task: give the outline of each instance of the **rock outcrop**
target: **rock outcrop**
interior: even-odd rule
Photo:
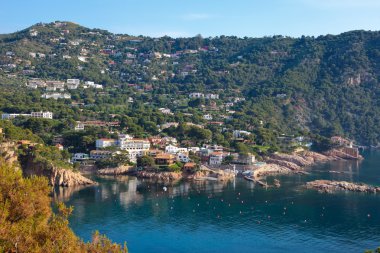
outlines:
[[[211,179],[219,181],[226,181],[231,179],[235,177],[235,176],[236,175],[231,172],[226,171],[222,170],[212,170],[202,165],[201,170],[200,170],[195,173],[186,175],[185,176],[184,178],[188,180],[200,180],[205,179],[203,180]]]
[[[176,172],[155,172],[143,171],[139,171],[135,173],[135,177],[150,179],[154,181],[165,182],[169,182],[176,181],[182,179],[182,173]]]
[[[257,169],[253,172],[253,177],[256,179],[272,175],[285,174],[293,173],[295,172],[287,167],[281,166],[277,164],[271,164],[269,163]]]
[[[70,187],[71,186],[76,186],[91,185],[96,184],[95,182],[81,175],[80,173],[65,169],[53,168],[53,169],[50,174],[49,172],[46,173],[51,185],[58,186]]]
[[[323,193],[332,193],[336,191],[348,191],[357,192],[372,193],[376,193],[380,192],[380,187],[377,187],[364,184],[360,184],[352,183],[344,181],[340,181],[320,180],[316,180],[311,182],[306,183],[306,187],[309,189],[315,189]]]
[[[6,162],[17,165],[16,168],[21,168],[23,172],[24,176],[32,176],[34,175],[47,177],[50,185],[55,186],[70,186],[91,185],[96,183],[83,176],[78,172],[69,169],[59,168],[51,164],[44,162],[36,161],[30,156],[26,156],[20,160],[17,152],[19,146],[13,142],[0,142],[0,151],[2,156]]]
[[[133,167],[129,166],[119,166],[121,167],[114,168],[110,168],[102,169],[97,171],[97,174],[102,175],[125,175],[131,173],[133,171]]]
[[[340,157],[327,155],[314,152],[310,151],[305,151],[301,152],[296,152],[291,154],[287,154],[277,153],[265,158],[267,164],[259,168],[254,171],[254,177],[258,178],[272,175],[296,173],[305,174],[304,169],[305,167],[310,166],[316,163],[326,162],[335,160],[339,160],[344,159]]]

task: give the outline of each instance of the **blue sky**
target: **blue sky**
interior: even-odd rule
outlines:
[[[279,35],[298,37],[302,35],[313,35],[336,34],[347,31],[359,29],[370,30],[380,30],[380,0],[58,0],[3,0],[0,4],[0,33],[8,33],[23,29],[38,22],[51,22],[57,20],[72,21],[87,27],[104,29],[117,33],[125,33],[135,35],[147,35],[157,37],[165,35],[176,37],[186,37],[200,34],[205,37],[223,35],[230,35],[256,37]]]

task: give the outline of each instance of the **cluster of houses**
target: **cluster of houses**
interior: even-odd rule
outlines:
[[[66,81],[52,80],[45,80],[38,78],[31,78],[26,85],[27,87],[32,89],[43,88],[47,91],[51,92],[52,91],[59,91],[63,92],[65,89],[72,90],[78,89],[78,88],[81,84],[82,83],[80,79],[67,79]],[[103,86],[92,81],[87,81],[83,82],[83,88],[86,89],[88,88],[103,89]]]
[[[70,93],[64,93],[65,89],[69,90],[73,90],[77,89],[82,84],[83,89],[92,88],[99,89],[103,89],[103,85],[97,84],[92,81],[86,81],[82,83],[80,79],[67,79],[66,81],[52,80],[45,80],[38,78],[31,78],[26,85],[28,88],[35,89],[40,88],[45,89],[46,93],[42,94],[41,97],[47,99],[51,98],[56,100],[59,99],[71,99]]]
[[[214,145],[204,145],[201,147],[180,147],[176,139],[172,137],[151,137],[147,139],[143,139],[135,138],[127,134],[119,134],[117,139],[103,138],[96,140],[96,150],[92,150],[88,156],[88,154],[80,153],[74,154],[72,161],[75,162],[81,162],[89,160],[98,160],[110,158],[115,154],[123,151],[127,151],[126,154],[131,162],[136,163],[138,157],[149,156],[153,158],[157,166],[168,166],[176,162],[182,162],[187,169],[195,168],[198,165],[189,157],[196,156],[201,163],[213,167],[217,167],[222,165],[224,160],[227,156],[231,156],[232,160],[239,164],[252,165],[255,161],[255,157],[249,154],[243,155],[227,151],[222,146]]]

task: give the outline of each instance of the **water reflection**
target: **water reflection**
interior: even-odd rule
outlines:
[[[321,194],[312,190],[306,190],[303,186],[305,182],[321,178],[337,180],[358,181],[376,184],[379,183],[377,163],[370,159],[362,163],[340,162],[320,165],[310,169],[311,175],[299,175],[275,177],[281,180],[281,187],[264,189],[242,179],[225,182],[200,181],[196,182],[183,182],[172,184],[157,183],[147,180],[140,180],[133,177],[99,177],[95,178],[99,185],[81,189],[72,193],[71,198],[67,203],[76,207],[70,223],[74,230],[87,241],[93,230],[98,229],[106,233],[114,240],[121,242],[127,239],[131,252],[218,252],[222,251],[237,252],[252,252],[251,242],[272,252],[284,251],[304,252],[304,241],[309,244],[308,252],[322,252],[327,251],[342,252],[362,252],[365,248],[376,248],[380,239],[380,196],[374,195],[354,193]],[[380,163],[380,155],[372,158]],[[340,173],[330,173],[335,170]]]

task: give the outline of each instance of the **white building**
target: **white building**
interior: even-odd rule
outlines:
[[[190,162],[190,159],[187,154],[183,153],[178,153],[176,157],[177,161],[181,161],[179,162],[184,163]]]
[[[30,114],[17,114],[13,113],[13,114],[6,113],[2,114],[2,119],[13,119],[20,116],[26,117],[41,118],[52,119],[53,117],[53,113],[51,112],[44,112],[40,111],[42,112],[33,112]]]
[[[97,139],[96,142],[96,148],[99,149],[115,146],[117,146],[117,140],[113,139],[105,138],[100,138],[102,139]]]
[[[189,153],[190,151],[194,153],[196,153],[200,151],[200,148],[198,147],[192,147],[188,148]]]
[[[2,119],[5,120],[13,119],[20,116],[29,117],[30,117],[30,114],[18,114],[10,113],[12,114],[7,113],[3,113],[5,114],[2,114]]]
[[[37,84],[33,83],[25,85],[29,88],[33,89],[37,89],[38,88]]]
[[[45,112],[41,111],[39,112],[33,112],[31,113],[31,117],[36,118],[42,118],[53,119],[53,113],[48,111]]]
[[[76,84],[67,84],[67,89],[72,90],[79,88],[78,87],[78,85]]]
[[[85,125],[82,123],[81,122],[77,122],[75,127],[74,128],[75,131],[83,131],[85,129]]]
[[[206,94],[205,98],[206,96],[206,99],[219,99],[219,95],[217,94]]]
[[[247,136],[251,135],[251,133],[247,131],[241,130],[234,130],[233,133],[233,138],[237,139],[238,138],[243,138]]]
[[[179,152],[179,148],[173,145],[169,145],[165,147],[165,153],[173,154],[177,154]]]
[[[71,99],[71,95],[67,93],[46,93],[40,96],[43,98],[48,99],[52,98],[56,100],[59,99]]]
[[[66,83],[68,84],[72,84],[79,85],[80,84],[80,80],[78,79],[67,79]]]
[[[136,162],[137,158],[138,157],[143,156],[150,148],[150,143],[148,140],[144,139],[138,139],[134,138],[129,135],[119,135],[119,138],[118,143],[121,150],[125,150],[128,151],[128,156],[131,162]]]
[[[189,98],[203,98],[204,96],[204,94],[202,93],[190,93],[189,96]]]
[[[88,154],[82,153],[75,153],[72,158],[73,163],[74,162],[78,162],[82,161],[87,160],[90,158]]]
[[[207,114],[203,116],[203,119],[208,120],[212,120],[213,119],[212,115],[208,114]]]
[[[209,165],[210,165],[213,166],[211,165],[217,166],[221,165],[224,157],[225,157],[225,154],[222,152],[214,152],[210,155],[209,160]]]
[[[168,115],[173,115],[173,114],[170,109],[166,108],[159,108],[158,110],[162,113]]]

